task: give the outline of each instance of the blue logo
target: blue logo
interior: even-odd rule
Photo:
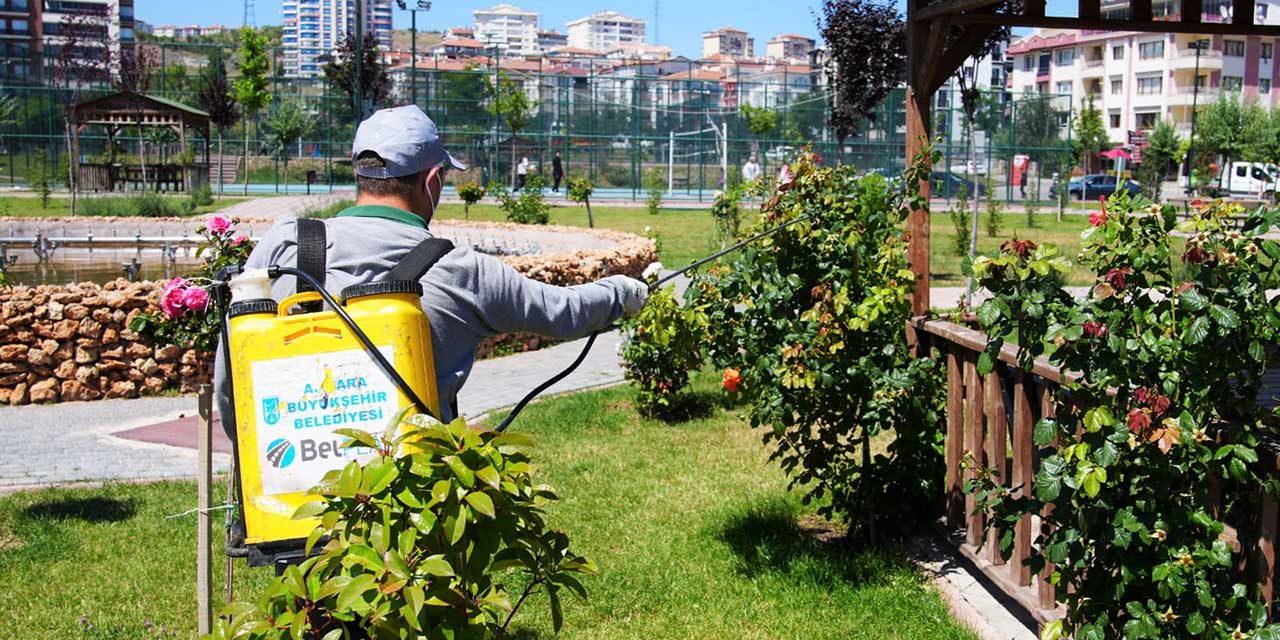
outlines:
[[[282,403],[278,397],[271,397],[269,398],[264,398],[262,402],[262,407],[263,419],[267,425],[273,425],[277,424],[281,416]]]
[[[266,456],[269,463],[276,468],[284,468],[289,466],[295,459],[295,448],[292,442],[283,438],[278,438],[270,443],[267,448]]]

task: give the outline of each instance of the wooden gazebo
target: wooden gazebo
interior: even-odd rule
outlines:
[[[1055,586],[1039,575],[1033,575],[1027,562],[1037,537],[1033,520],[1028,514],[1013,527],[1013,556],[1006,561],[997,551],[1000,532],[993,526],[988,543],[982,546],[985,516],[961,490],[966,471],[961,460],[968,453],[978,465],[992,470],[996,481],[1016,488],[1015,496],[1030,488],[1038,461],[1032,433],[1035,419],[1054,417],[1057,389],[1069,375],[1040,360],[1028,371],[1020,368],[1016,347],[1007,343],[997,358],[1009,372],[979,374],[976,360],[986,347],[986,335],[948,321],[930,319],[930,229],[927,211],[917,210],[909,216],[910,260],[916,283],[913,305],[914,320],[908,324],[908,338],[920,355],[933,354],[946,362],[945,480],[946,524],[957,547],[996,585],[1042,624],[1062,614],[1055,600]],[[934,94],[968,57],[980,52],[983,41],[998,27],[1036,27],[1086,30],[1280,37],[1280,26],[1255,25],[1255,0],[1225,0],[1233,11],[1227,20],[1204,14],[1203,0],[1176,0],[1167,15],[1154,16],[1152,0],[1132,0],[1109,11],[1115,15],[1104,17],[1100,0],[1079,0],[1076,17],[1047,16],[1045,0],[1024,0],[1017,6],[1006,0],[907,0],[908,39],[907,157],[914,157],[931,134],[930,107]],[[1255,526],[1246,532],[1229,529],[1223,534],[1234,551],[1254,568],[1262,595],[1269,601],[1276,593],[1280,531],[1280,504],[1268,494],[1262,496]],[[928,202],[929,182],[919,185]]]
[[[114,137],[125,127],[165,127],[174,130],[177,134],[182,155],[188,150],[187,129],[193,129],[202,136],[204,143],[204,166],[174,166],[158,165],[147,168],[146,183],[154,189],[188,190],[199,184],[207,182],[211,134],[209,115],[202,110],[168,99],[127,91],[123,91],[82,101],[73,108],[73,159],[76,163],[77,188],[112,191],[124,184],[138,184],[142,182],[143,166],[116,166]],[[109,157],[106,164],[85,164],[79,162],[79,137],[84,128],[93,125],[106,127]]]

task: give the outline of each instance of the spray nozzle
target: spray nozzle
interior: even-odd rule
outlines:
[[[231,301],[236,302],[246,300],[270,298],[270,289],[271,277],[268,269],[244,269],[230,279]]]

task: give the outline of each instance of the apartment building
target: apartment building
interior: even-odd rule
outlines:
[[[45,60],[58,56],[65,41],[66,31],[65,24],[76,16],[94,16],[90,22],[81,24],[91,32],[78,35],[77,58],[105,62],[112,64],[120,59],[122,51],[133,46],[136,39],[133,0],[45,0],[39,10],[41,51]],[[27,0],[33,4],[41,4],[36,0]]]
[[[754,40],[744,31],[730,27],[724,27],[702,34],[702,57],[707,59],[722,55],[734,58],[748,58],[754,56]]]
[[[525,11],[511,4],[500,4],[489,9],[482,9],[473,11],[475,39],[491,46],[497,46],[501,54],[531,56],[540,54],[539,39],[539,29],[540,16],[537,12]]]
[[[815,46],[815,41],[811,38],[796,34],[781,34],[769,40],[766,45],[766,57],[775,60],[800,63],[808,63],[812,52]]]
[[[1057,94],[1078,110],[1086,95],[1091,96],[1113,143],[1127,143],[1128,132],[1151,129],[1159,120],[1171,121],[1183,136],[1189,135],[1193,106],[1212,102],[1224,94],[1255,101],[1270,109],[1278,105],[1277,86],[1280,82],[1280,66],[1273,61],[1280,38],[1164,34],[1041,30],[1022,38],[1009,47],[1008,54],[1013,66],[1007,85],[1015,95],[1026,93]],[[1256,5],[1258,24],[1277,24],[1280,19],[1280,1],[1262,0]],[[1225,19],[1220,10],[1207,8],[1204,21]],[[1201,41],[1208,45],[1198,53],[1193,44]]]
[[[39,70],[42,35],[42,0],[0,0],[0,82],[11,83],[34,79]]]
[[[374,35],[380,47],[387,49],[391,48],[392,28],[392,0],[283,0],[282,7],[284,73],[291,77],[320,77],[325,57],[332,54],[344,40],[355,31],[356,1],[363,2],[362,33]]]
[[[553,49],[569,46],[569,40],[568,35],[555,30],[545,30],[538,33],[538,45],[540,52],[547,52]]]
[[[176,26],[178,25],[164,25],[156,26],[151,28],[151,33],[158,37],[183,38],[216,35],[229,31],[228,27],[218,24],[206,26],[198,25]]]
[[[613,11],[604,11],[568,22],[568,46],[604,52],[623,47],[644,45],[646,36],[646,20],[634,18]]]

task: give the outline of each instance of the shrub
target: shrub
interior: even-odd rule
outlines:
[[[586,178],[580,178],[576,179],[570,179],[568,183],[568,199],[573,202],[583,203],[586,208],[588,216],[589,228],[593,228],[594,225],[590,202],[590,197],[594,190],[590,181]]]
[[[343,199],[326,205],[312,204],[308,204],[298,215],[299,218],[308,219],[327,219],[332,218],[342,211],[355,205],[355,200]]]
[[[741,211],[740,200],[743,194],[743,187],[739,185],[724,192],[717,192],[711,210],[712,215],[715,220],[717,236],[722,248],[726,247],[730,242],[738,236],[741,222]]]
[[[464,218],[469,220],[469,207],[478,202],[485,196],[485,189],[475,182],[468,182],[457,187],[458,196],[463,200],[464,206]]]
[[[1280,245],[1267,238],[1279,216],[1262,209],[1249,214],[1239,232],[1230,217],[1245,213],[1240,205],[1219,202],[1194,206],[1191,217],[1180,225],[1175,207],[1148,205],[1117,193],[1091,219],[1078,260],[1097,275],[1089,297],[1077,301],[1064,290],[1061,276],[1071,268],[1050,250],[1027,241],[1006,241],[999,256],[975,260],[969,269],[993,295],[976,313],[991,337],[977,365],[981,374],[994,369],[994,356],[1008,336],[1018,335],[1024,364],[1043,354],[1060,369],[1085,373],[1080,379],[1066,380],[1055,401],[1057,418],[1038,421],[1033,431],[1040,461],[1031,494],[1017,497],[986,474],[965,486],[1005,532],[1023,514],[1042,516],[1042,531],[1029,561],[1033,572],[1053,563],[1049,579],[1067,610],[1066,618],[1046,628],[1047,638],[1280,638],[1280,625],[1270,624],[1255,581],[1242,572],[1222,536],[1226,523],[1240,524],[1254,517],[1261,492],[1274,492],[1274,478],[1259,457],[1260,437],[1273,432],[1269,412],[1254,402],[1268,364],[1267,346],[1280,339],[1280,322],[1266,292],[1280,287],[1274,268]],[[1013,542],[1008,535],[999,541],[1007,558]],[[1184,246],[1175,232],[1190,234]]]
[[[1034,198],[1025,202],[1026,221],[1028,228],[1036,228],[1036,216],[1038,212],[1039,203],[1038,198]]]
[[[31,187],[40,197],[42,209],[47,209],[52,189],[52,182],[47,164],[47,155],[44,149],[37,149],[32,156],[33,169],[30,175]]]
[[[191,192],[190,198],[195,206],[209,206],[213,204],[213,193],[209,184],[205,183],[196,186]]]
[[[544,184],[543,179],[536,175],[530,175],[527,180],[526,185],[515,196],[503,189],[494,194],[501,200],[500,208],[506,212],[507,221],[523,224],[545,224],[549,222],[550,214],[550,206],[545,201],[542,191]]]
[[[152,193],[145,193],[128,198],[134,211],[133,215],[144,217],[178,217],[185,213],[189,214],[194,211],[194,207],[188,207],[184,204],[190,204],[190,200],[180,201],[176,199],[163,197]]]
[[[986,207],[985,228],[988,237],[998,237],[1003,227],[1003,212],[1000,201],[996,194],[996,191],[992,177],[988,177],[985,182],[986,200],[985,209]]]
[[[971,236],[970,226],[972,222],[967,185],[963,184],[956,190],[955,201],[955,207],[947,211],[955,233],[952,250],[956,256],[966,256],[969,252]]]
[[[766,241],[738,253],[731,265],[696,276],[687,300],[706,309],[710,335],[700,340],[716,367],[736,369],[741,379],[739,390],[753,425],[764,428],[764,437],[807,500],[819,500],[822,515],[844,517],[856,531],[873,512],[901,530],[930,519],[943,474],[940,433],[936,427],[943,398],[934,361],[912,357],[905,340],[904,324],[909,317],[913,276],[907,269],[903,224],[910,206],[928,207],[918,193],[919,179],[928,174],[922,161],[914,162],[904,177],[905,193],[892,189],[881,176],[855,177],[851,167],[818,168],[811,154],[802,154],[762,210],[762,228],[809,217],[777,231]],[[883,433],[888,448],[873,457],[869,443]]]
[[[647,172],[645,176],[646,200],[646,207],[650,215],[657,215],[660,209],[664,195],[666,194],[666,184],[661,168],[654,167]]]
[[[520,450],[531,443],[526,436],[469,428],[462,418],[444,426],[421,415],[405,420],[398,434],[396,419],[380,437],[354,429],[335,430],[347,438],[346,445],[372,448],[375,455],[364,464],[354,460],[340,470],[330,471],[312,492],[319,500],[302,505],[295,517],[320,517],[320,523],[306,542],[308,553],[326,537],[318,555],[288,569],[270,583],[257,603],[235,603],[226,608],[231,620],[218,619],[213,640],[309,638],[501,638],[531,593],[546,591],[556,632],[562,625],[561,592],[567,590],[585,599],[586,591],[575,575],[597,573],[592,562],[571,552],[566,534],[548,528],[543,508],[557,498],[550,486],[534,484],[529,457]],[[514,568],[520,576],[521,592],[513,605],[506,586]]]
[[[688,383],[689,372],[702,364],[701,345],[707,330],[707,318],[702,308],[696,305],[681,305],[670,289],[663,288],[653,291],[641,312],[624,322],[625,341],[620,352],[626,378],[638,387],[639,410],[646,415],[667,416]]]

